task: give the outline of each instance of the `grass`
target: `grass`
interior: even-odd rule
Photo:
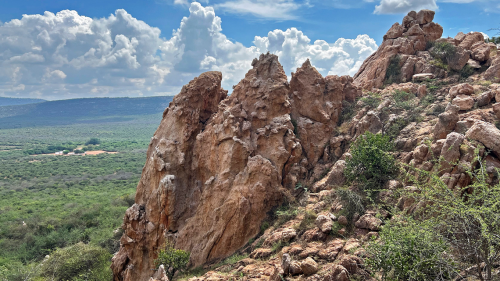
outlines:
[[[400,65],[401,57],[398,55],[391,57],[386,72],[384,85],[388,85],[401,82],[401,67]]]
[[[381,101],[381,96],[378,94],[370,92],[367,93],[367,94],[360,99],[364,104],[372,108],[377,108]]]
[[[113,232],[121,226],[124,212],[134,201],[135,190],[146,159],[145,154],[150,140],[162,116],[156,115],[138,117],[132,121],[114,123],[86,124],[77,124],[48,127],[37,127],[10,129],[0,129],[0,230],[0,280],[16,280],[31,267],[37,267],[38,262],[58,248],[62,249],[80,242],[102,248],[111,255],[118,249],[121,231]],[[25,154],[31,149],[56,145],[83,146],[92,136],[101,139],[100,149],[120,151],[116,154],[104,154],[92,156],[37,156]]]

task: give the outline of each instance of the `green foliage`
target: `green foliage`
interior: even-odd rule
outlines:
[[[102,142],[97,138],[92,138],[86,142],[85,145],[98,145]]]
[[[356,112],[355,110],[356,102],[353,102],[351,103],[345,100],[343,100],[342,103],[342,111],[339,120],[338,125],[342,124],[342,123],[351,121],[354,116],[355,116]]]
[[[164,265],[167,276],[169,280],[173,280],[174,274],[178,271],[182,273],[186,270],[189,262],[190,253],[179,249],[175,249],[170,242],[166,242],[164,246],[158,250],[158,256],[155,260],[155,265],[157,270],[160,265]]]
[[[336,193],[342,203],[343,208],[342,213],[346,216],[348,223],[348,227],[352,229],[352,224],[353,220],[356,215],[362,216],[365,212],[365,208],[364,206],[362,197],[355,192],[348,189],[337,189]]]
[[[372,241],[367,248],[368,255],[367,264],[372,270],[382,273],[382,280],[409,280],[413,281],[442,280],[450,280],[456,271],[455,264],[450,256],[446,254],[449,248],[443,238],[437,235],[430,226],[408,219],[405,222],[395,221],[383,227],[380,233],[380,241]]]
[[[400,90],[397,90],[392,94],[392,98],[394,102],[394,107],[399,108],[405,110],[411,110],[415,109],[416,105],[415,99],[416,101],[416,99],[414,94],[405,92]]]
[[[466,65],[459,71],[461,79],[465,79],[474,74],[475,72],[474,68],[468,65]]]
[[[302,231],[306,230],[314,226],[317,216],[313,211],[307,210],[306,210],[303,215],[304,216],[300,223],[294,227],[297,229],[295,230]]]
[[[381,101],[381,96],[371,92],[370,92],[368,93],[360,99],[364,104],[371,107],[372,108],[377,108]]]
[[[401,69],[400,64],[401,58],[399,55],[395,55],[397,56],[394,56],[390,59],[389,64],[386,71],[385,80],[384,84],[388,85],[401,82]]]
[[[435,57],[439,58],[448,63],[456,54],[456,47],[452,44],[448,42],[444,41],[440,42],[435,42],[433,47],[430,51],[432,56]]]
[[[367,133],[357,138],[351,148],[351,153],[352,157],[347,159],[345,173],[346,177],[349,182],[355,182],[363,191],[367,192],[370,196],[375,194],[389,180],[395,177],[398,173],[398,169],[394,158],[389,152],[393,150],[394,145],[390,140],[389,136],[367,132]]]
[[[415,182],[420,192],[411,195],[419,202],[433,202],[417,212],[418,217],[432,225],[435,232],[440,234],[443,238],[452,248],[455,255],[461,262],[461,270],[475,266],[475,270],[468,270],[469,274],[473,275],[482,280],[491,280],[491,276],[494,265],[500,262],[500,218],[500,183],[490,187],[487,181],[486,165],[477,156],[474,162],[479,163],[479,168],[474,171],[467,167],[463,167],[469,176],[474,179],[471,185],[454,190],[450,190],[437,173],[422,171],[417,169],[418,177],[426,179],[426,181],[417,181],[416,177],[410,176],[410,180]],[[479,148],[475,153],[478,154]]]
[[[448,65],[440,59],[438,58],[432,59],[429,63],[437,67],[446,71],[449,71],[450,69]]]
[[[497,37],[493,36],[493,37],[486,39],[485,40],[486,43],[490,43],[491,41],[491,43],[500,44],[500,37]]]
[[[44,261],[39,274],[41,277],[52,278],[49,280],[59,280],[63,281],[70,280],[93,280],[97,281],[106,280],[111,280],[112,276],[112,273],[109,267],[109,260],[111,259],[111,255],[105,250],[97,246],[86,244],[80,242],[74,245],[62,249],[58,249],[51,253],[49,258]]]
[[[299,211],[296,205],[286,204],[278,208],[275,213],[276,220],[274,225],[277,227],[294,218],[299,214]]]
[[[298,128],[297,121],[295,119],[291,119],[291,123],[292,123],[294,129],[293,130],[294,133],[297,137],[298,135]]]

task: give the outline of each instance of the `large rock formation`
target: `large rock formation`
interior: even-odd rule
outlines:
[[[137,188],[136,203],[126,211],[120,250],[113,259],[114,280],[147,280],[151,275],[158,249],[168,238],[175,242],[175,247],[189,251],[191,255],[190,265],[195,266],[225,258],[244,245],[260,231],[260,225],[267,212],[282,202],[289,190],[294,190],[297,181],[307,179],[314,164],[327,161],[323,156],[326,145],[337,123],[344,99],[353,100],[362,93],[352,85],[352,78],[332,76],[324,78],[307,62],[294,74],[290,86],[276,55],[266,54],[252,62],[253,67],[235,88],[229,98],[221,86],[221,72],[204,73],[184,87],[165,111],[161,124],[153,137],[147,153],[147,161]],[[297,120],[296,129],[291,119]]]
[[[440,25],[433,22],[434,12],[429,10],[423,10],[418,13],[411,11],[403,20],[403,24],[395,23],[390,29],[384,37],[384,41],[376,52],[369,57],[363,64],[354,78],[354,84],[363,88],[369,90],[383,86],[386,78],[387,70],[392,59],[395,64],[402,70],[400,74],[402,82],[411,81],[413,75],[421,73],[433,73],[439,76],[444,75],[441,71],[433,65],[428,62],[429,53],[425,52],[427,42],[434,41],[442,37],[443,29]]]

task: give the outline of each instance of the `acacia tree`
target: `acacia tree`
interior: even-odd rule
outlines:
[[[167,241],[162,248],[159,249],[158,253],[158,257],[155,261],[156,270],[160,265],[164,265],[168,280],[173,280],[174,275],[177,271],[182,272],[187,269],[187,266],[189,262],[190,253],[179,249],[175,249],[170,241]]]
[[[428,180],[424,182],[414,181],[421,192],[411,194],[423,207],[415,214],[422,220],[433,225],[434,230],[452,247],[455,256],[461,263],[462,270],[468,275],[473,275],[482,280],[492,280],[492,272],[494,264],[500,261],[500,182],[492,186],[487,183],[487,173],[483,162],[477,156],[474,162],[479,164],[478,170],[466,169],[469,176],[473,179],[473,183],[466,187],[451,190],[437,173],[418,170],[419,176],[426,175]]]

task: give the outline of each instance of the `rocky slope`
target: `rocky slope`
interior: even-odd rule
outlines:
[[[367,59],[354,78],[333,76],[324,77],[307,61],[293,73],[289,83],[276,55],[266,54],[253,61],[252,68],[229,96],[220,86],[222,75],[217,72],[204,73],[185,86],[165,111],[162,121],[149,146],[146,165],[137,188],[136,202],[125,214],[120,250],[113,259],[114,280],[147,280],[152,276],[156,252],[166,239],[171,239],[176,247],[191,252],[191,267],[210,265],[237,253],[249,255],[245,259],[227,264],[191,280],[279,280],[285,275],[287,279],[328,280],[371,279],[363,265],[363,244],[378,231],[389,215],[383,210],[370,210],[354,220],[355,230],[347,236],[344,226],[349,222],[341,215],[342,205],[335,195],[335,188],[344,184],[343,171],[351,142],[367,131],[391,135],[397,149],[395,155],[399,161],[428,171],[439,166],[440,173],[450,188],[467,186],[471,180],[463,168],[473,163],[475,147],[483,154],[492,151],[485,159],[491,182],[498,181],[493,169],[500,168],[500,130],[495,126],[500,120],[500,83],[500,57],[495,46],[485,43],[480,33],[459,34],[456,38],[441,38],[443,28],[433,21],[434,11],[409,12],[401,24],[395,23],[384,37],[384,41],[377,52]],[[389,195],[396,189],[407,188],[404,182],[390,181],[380,198],[410,212],[416,207],[413,201],[402,198],[395,200]],[[297,202],[299,207],[283,222],[272,221],[276,208],[285,202]],[[437,46],[443,42],[454,47],[455,52],[443,53]],[[464,68],[469,69],[470,78],[465,77]]]

